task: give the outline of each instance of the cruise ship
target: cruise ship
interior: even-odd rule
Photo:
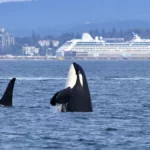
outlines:
[[[133,39],[130,41],[124,41],[122,40],[114,42],[110,41],[109,42],[104,39],[102,38],[104,37],[95,37],[95,39],[93,39],[89,33],[83,33],[81,39],[75,39],[68,41],[63,45],[56,51],[56,56],[59,57],[68,58],[91,59],[114,59],[121,58],[126,59],[130,58],[134,59],[149,59],[150,57],[150,39],[143,39],[138,35],[134,33],[133,34]]]

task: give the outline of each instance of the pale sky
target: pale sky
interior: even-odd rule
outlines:
[[[33,1],[31,0],[0,0],[0,3],[13,2],[20,2],[29,1]]]

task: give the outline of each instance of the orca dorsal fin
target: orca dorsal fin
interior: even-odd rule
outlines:
[[[13,78],[9,83],[5,91],[5,92],[2,97],[0,101],[0,105],[8,106],[12,106],[12,100],[13,94],[13,90],[16,78]]]

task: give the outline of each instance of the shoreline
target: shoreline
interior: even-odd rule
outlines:
[[[61,57],[49,56],[0,56],[0,60],[52,60],[59,61],[74,60],[79,60],[86,61],[90,60],[95,61],[104,60],[108,61],[106,60],[110,61],[108,60],[150,60],[150,57],[129,57],[125,58],[121,57],[98,57],[94,58],[92,57],[84,58],[78,57],[74,58],[76,57],[72,58],[65,58],[65,59]]]

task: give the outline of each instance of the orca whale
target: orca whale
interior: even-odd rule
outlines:
[[[5,92],[0,100],[0,106],[12,106],[12,100],[13,94],[13,90],[16,78],[15,78],[11,79],[11,80],[8,85],[5,91]]]
[[[79,64],[75,63],[71,64],[68,74],[68,76],[65,89],[58,91],[60,92],[55,93],[53,97],[51,98],[50,103],[52,106],[56,106],[58,104],[62,104],[61,107],[61,111],[64,112],[64,111],[71,112],[91,112],[93,111],[91,99],[90,93],[87,81],[86,76],[83,69],[82,68]]]

